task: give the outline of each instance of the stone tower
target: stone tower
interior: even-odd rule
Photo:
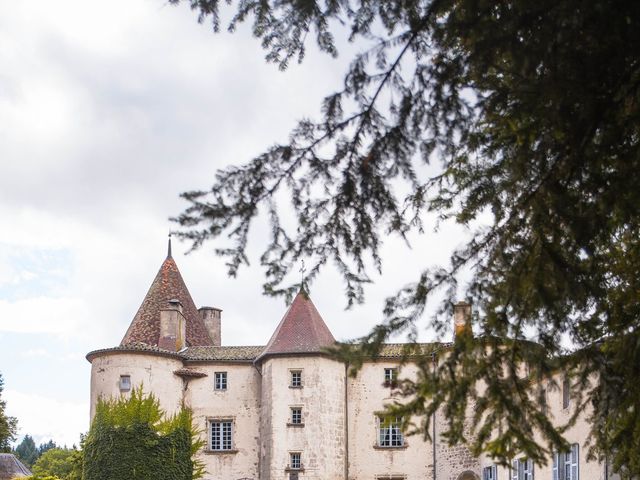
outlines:
[[[344,363],[328,358],[322,350],[335,344],[334,338],[305,290],[301,289],[281,321],[261,355],[255,360],[261,371],[261,382],[260,480],[288,479],[331,480],[344,479],[346,466],[345,419],[346,397],[346,379]]]

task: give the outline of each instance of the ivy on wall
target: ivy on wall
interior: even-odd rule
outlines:
[[[184,407],[175,415],[167,417],[153,394],[145,395],[141,387],[133,390],[128,398],[122,397],[115,399],[99,399],[96,408],[96,413],[84,446],[83,480],[192,480],[200,478],[204,475],[204,467],[202,463],[193,459],[194,454],[204,445],[193,425],[191,410]]]

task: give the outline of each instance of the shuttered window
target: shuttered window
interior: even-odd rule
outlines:
[[[552,480],[579,480],[579,444],[576,443],[571,445],[569,452],[555,452],[553,455]]]

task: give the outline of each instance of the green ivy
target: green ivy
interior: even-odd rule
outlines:
[[[203,444],[193,426],[191,410],[183,407],[177,414],[167,418],[153,394],[144,395],[141,387],[133,390],[130,397],[109,400],[101,399],[97,403],[95,416],[84,447],[83,480],[190,480],[200,478],[204,475],[204,468],[202,463],[192,458]]]

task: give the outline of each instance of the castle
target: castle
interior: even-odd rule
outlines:
[[[402,365],[403,344],[385,344],[378,358],[366,361],[355,378],[348,376],[345,364],[326,355],[323,349],[336,341],[306,291],[299,291],[265,346],[221,346],[221,309],[209,307],[197,308],[172,257],[169,242],[169,252],[119,346],[90,352],[87,357],[91,365],[91,417],[98,398],[127,395],[136,384],[155,394],[165,411],[174,412],[183,404],[193,409],[194,420],[206,435],[206,446],[198,455],[205,465],[208,480],[580,480],[614,479],[602,463],[587,460],[584,442],[590,429],[583,415],[565,434],[572,446],[570,452],[555,454],[546,467],[537,468],[524,458],[515,459],[509,468],[496,466],[488,458],[474,458],[464,446],[450,447],[438,440],[438,427],[443,421],[440,415],[435,415],[435,443],[427,442],[419,435],[405,437],[400,427],[400,419],[383,418],[380,413],[393,398],[393,388],[398,378],[412,378],[418,371],[411,363]],[[562,422],[570,415],[567,392],[548,390],[547,402],[550,415]],[[457,304],[454,315],[456,329],[463,328],[470,309],[469,304]],[[419,346],[424,354],[446,355],[449,343],[430,343]]]

